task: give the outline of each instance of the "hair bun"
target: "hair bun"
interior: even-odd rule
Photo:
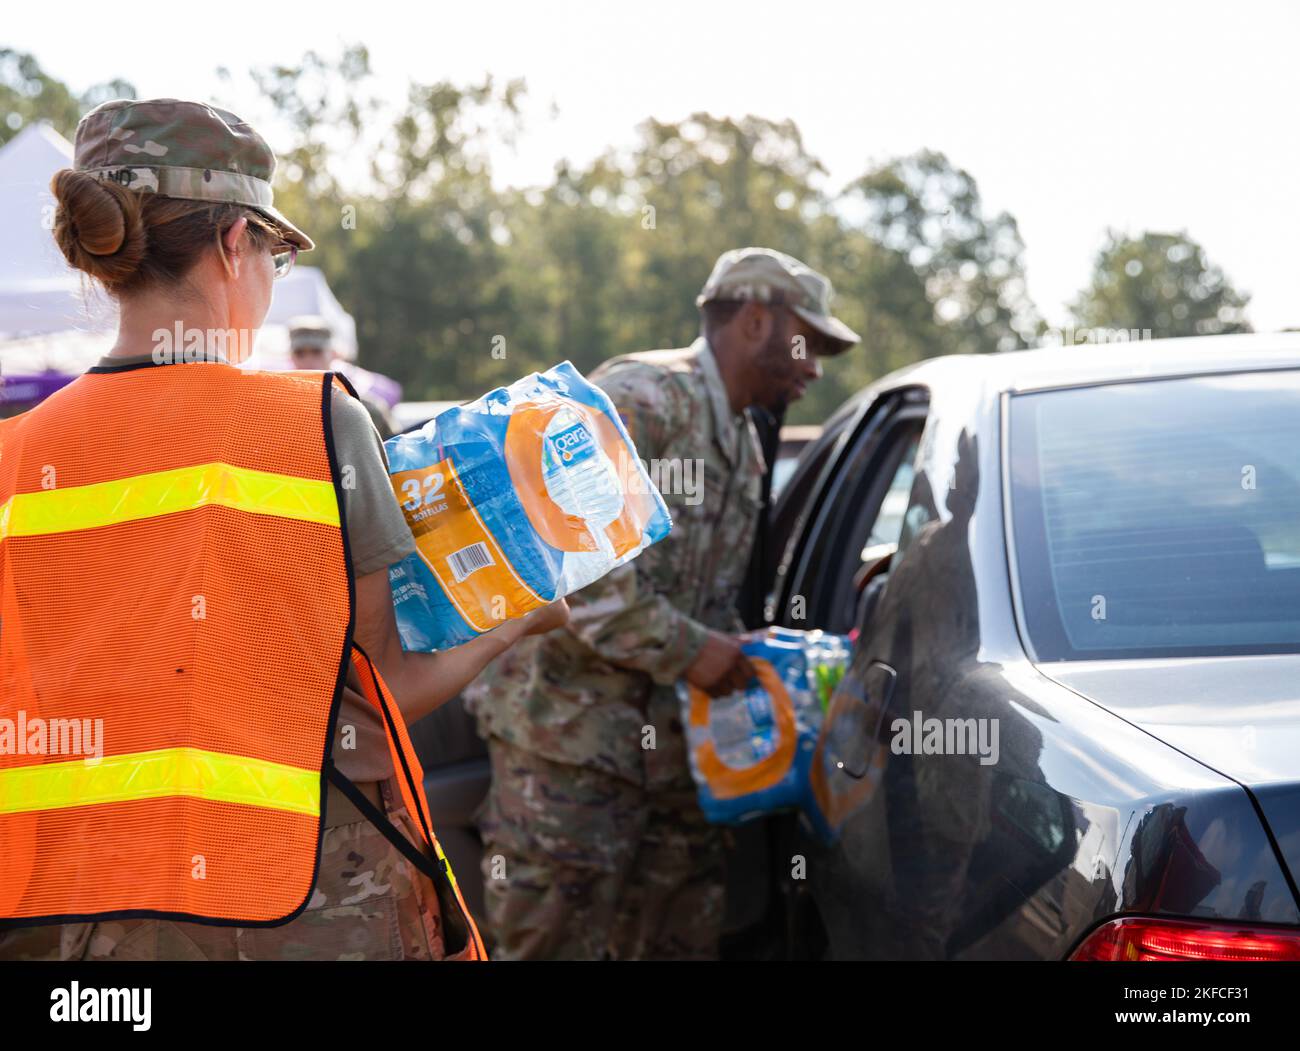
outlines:
[[[138,194],[111,182],[101,181],[84,172],[64,168],[55,174],[51,183],[51,189],[58,203],[53,236],[70,265],[100,280],[111,291],[129,279],[144,258],[147,243]]]

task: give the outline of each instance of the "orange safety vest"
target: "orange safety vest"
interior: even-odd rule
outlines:
[[[426,874],[450,888],[464,918],[473,958],[486,958],[481,939],[432,830],[421,771],[400,713],[377,668],[353,641],[354,581],[330,417],[333,383],[355,393],[338,374],[251,372],[221,363],[95,368],[28,412],[0,423],[0,926],[144,917],[252,927],[283,924],[302,913],[315,885],[328,777]],[[339,703],[350,666],[385,726],[402,799],[438,863],[413,845],[329,760]]]

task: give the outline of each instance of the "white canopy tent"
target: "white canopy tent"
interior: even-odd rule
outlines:
[[[51,236],[54,201],[48,187],[54,172],[72,164],[73,146],[46,123],[31,124],[0,149],[0,370],[11,373],[40,371],[47,368],[77,372],[89,366],[110,343],[117,313],[110,298],[68,267]],[[320,269],[299,266],[287,277],[275,283],[272,304],[249,365],[274,368],[287,363],[287,321],[299,315],[321,315],[334,329],[339,356],[356,360],[356,322],[337,301]]]
[[[11,338],[71,330],[94,331],[113,327],[114,310],[103,294],[94,292],[66,264],[51,235],[54,201],[48,187],[54,172],[71,164],[72,146],[46,123],[31,124],[0,149],[0,231],[4,231],[0,256],[0,335]]]

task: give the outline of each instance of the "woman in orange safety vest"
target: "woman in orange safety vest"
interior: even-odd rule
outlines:
[[[55,174],[55,239],[70,265],[99,282],[121,308],[117,341],[95,367],[33,409],[0,426],[0,958],[484,959],[483,945],[436,839],[406,726],[450,699],[518,638],[565,623],[562,600],[445,653],[404,653],[397,633],[386,567],[414,550],[370,416],[340,375],[239,369],[270,305],[272,284],[312,242],[272,205],[273,155],[259,134],[231,113],[201,104],[164,99],[107,102],[82,118],[72,167]]]

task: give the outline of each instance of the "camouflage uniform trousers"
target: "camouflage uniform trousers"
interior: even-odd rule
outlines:
[[[21,928],[0,932],[0,959],[97,960],[432,960],[445,958],[441,917],[444,913],[431,881],[398,852],[368,820],[362,820],[327,826],[323,834],[318,878],[306,910],[291,922],[276,927],[242,928],[147,919],[130,919]],[[383,805],[391,820],[415,843],[419,838],[392,781],[379,784]],[[330,807],[343,798],[330,788]]]
[[[704,820],[692,784],[649,792],[625,779],[588,768],[553,762],[491,736],[492,787],[480,823],[484,838],[486,932],[494,959],[716,959],[723,920],[725,863],[721,831]]]

